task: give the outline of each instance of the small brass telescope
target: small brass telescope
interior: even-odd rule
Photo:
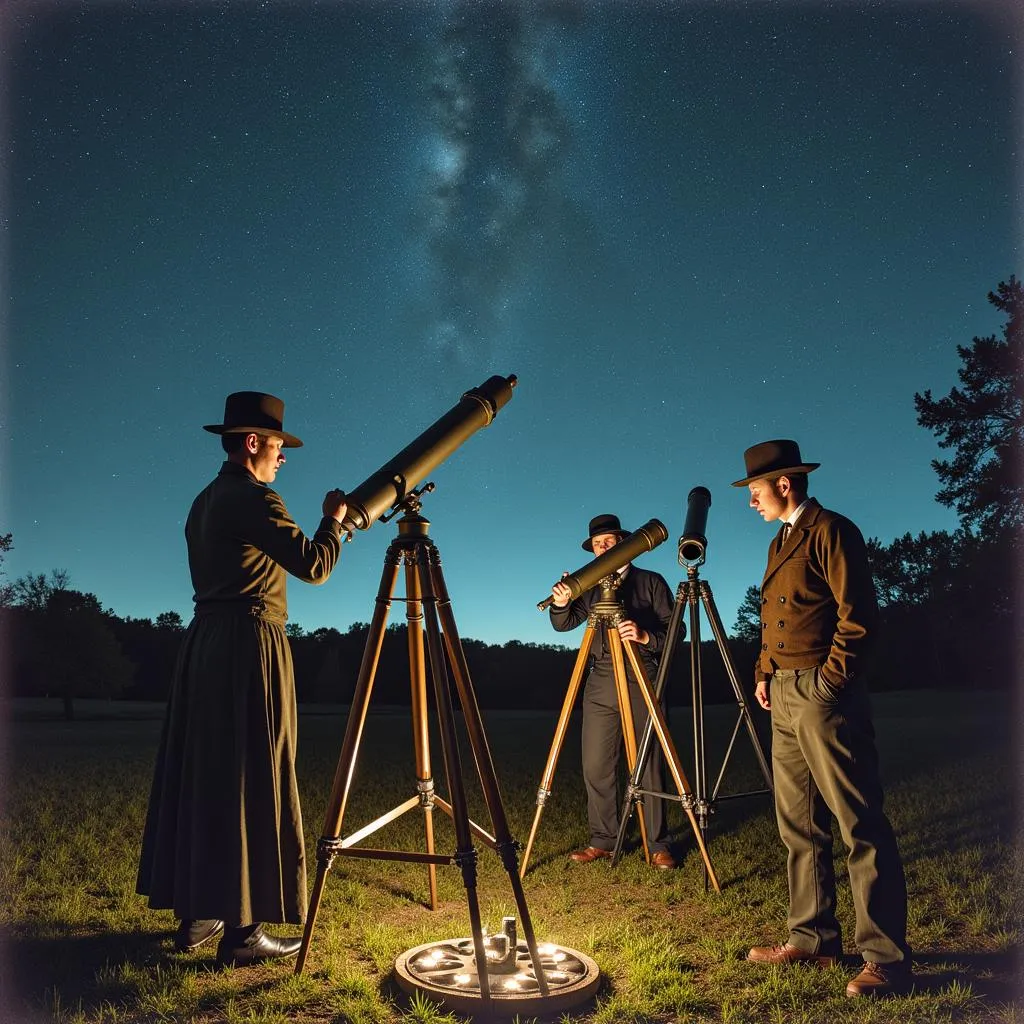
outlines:
[[[366,530],[385,513],[401,505],[421,481],[479,429],[490,424],[498,413],[510,400],[518,377],[494,375],[482,384],[464,393],[457,404],[422,433],[417,438],[353,490],[346,493],[347,511],[342,524],[344,530]]]
[[[575,599],[598,583],[602,579],[617,571],[636,557],[655,548],[668,538],[668,530],[662,522],[656,519],[652,519],[644,525],[584,566],[560,580],[570,588],[571,598]],[[553,597],[549,596],[536,605],[541,612],[553,603]]]

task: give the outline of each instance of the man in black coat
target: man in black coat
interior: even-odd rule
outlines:
[[[185,528],[196,612],[182,642],[160,744],[143,839],[137,887],[154,909],[173,909],[182,921],[174,940],[178,951],[190,951],[222,934],[216,957],[221,964],[244,965],[296,954],[301,940],[272,936],[263,931],[262,922],[302,923],[306,909],[305,849],[295,767],[297,716],[292,658],[285,628],[287,617],[286,580],[289,575],[317,585],[327,580],[339,559],[346,500],[340,489],[326,493],[319,525],[311,539],[303,535],[271,485],[285,459],[283,449],[299,447],[303,442],[283,430],[284,402],[265,393],[237,392],[226,399],[224,423],[204,427],[220,436],[227,458],[215,479],[194,501]]]
[[[602,628],[595,631],[583,698],[582,763],[588,801],[589,845],[569,855],[578,864],[611,857],[618,834],[617,768],[623,740],[622,723],[611,659]],[[620,638],[634,644],[649,680],[653,684],[658,668],[658,656],[664,647],[674,599],[664,577],[628,564],[618,572],[621,580],[617,593],[626,617],[616,626]],[[551,622],[555,631],[569,631],[587,621],[601,593],[596,586],[573,600],[568,586],[560,581],[552,589]],[[668,848],[664,800],[644,795],[644,817],[653,867],[671,869],[677,865]],[[590,521],[588,537],[581,546],[599,557],[630,533],[622,529],[617,515],[599,515]],[[641,690],[627,661],[626,670],[635,734],[640,738],[648,720],[648,711]],[[660,745],[654,742],[640,782],[643,790],[663,791],[663,760]]]

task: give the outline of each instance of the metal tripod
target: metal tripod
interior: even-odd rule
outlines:
[[[405,512],[398,522],[398,536],[389,546],[357,681],[318,850],[318,869],[295,971],[303,972],[327,876],[336,855],[426,864],[429,876],[431,909],[437,909],[436,864],[454,864],[461,868],[466,893],[482,1001],[489,1007],[491,997],[477,891],[477,856],[472,835],[497,852],[508,874],[519,917],[542,996],[549,994],[518,870],[517,844],[510,834],[485,733],[442,572],[438,549],[427,535],[430,523],[420,514],[420,495],[434,488],[429,484],[411,493],[392,515]],[[416,770],[416,794],[357,831],[341,839],[342,826],[397,576],[400,565],[405,567],[408,644]],[[470,746],[495,835],[491,835],[469,819],[449,683],[448,664],[457,690]],[[355,844],[417,806],[424,812],[426,852],[358,848]],[[424,651],[424,630],[432,677],[450,804],[435,793],[430,758]],[[455,855],[435,854],[432,815],[437,806],[453,819],[457,846]]]
[[[684,607],[689,607],[689,635],[692,689],[695,774],[695,790],[690,807],[683,803],[690,816],[695,811],[700,838],[706,843],[709,816],[718,800],[770,793],[773,789],[771,772],[746,701],[709,584],[699,578],[699,566],[703,560],[702,554],[700,560],[687,565],[687,579],[679,583],[668,629],[667,637],[655,685],[656,697],[660,700],[673,657]],[[699,602],[703,604],[732,687],[739,711],[714,788],[708,796],[704,729],[703,684],[700,645],[700,611]],[[745,724],[767,789],[759,790],[719,797],[719,790],[742,723]],[[627,787],[613,861],[620,856],[626,828],[632,809],[648,792],[641,788],[640,781],[651,751],[652,735],[650,722],[640,741],[636,765]],[[671,794],[652,794],[672,800]]]
[[[619,637],[617,626],[625,617],[622,605],[616,594],[621,578],[617,572],[598,581],[601,593],[590,614],[537,794],[537,808],[522,861],[521,875],[525,875],[528,862],[545,804],[550,795],[554,773],[564,740],[567,724],[581,684],[596,630],[603,629],[603,637],[611,656],[628,766],[634,778],[638,778],[639,762],[624,657],[625,653],[649,712],[644,737],[656,734],[678,792],[678,796],[691,822],[704,864],[705,872],[717,891],[719,887],[698,823],[692,811],[692,792],[684,774],[658,698],[654,693],[634,644]],[[646,861],[650,860],[642,808],[638,806],[638,817]],[[616,851],[616,860],[625,828],[622,821]],[[674,627],[678,629],[678,617]]]

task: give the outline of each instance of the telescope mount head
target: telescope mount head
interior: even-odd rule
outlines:
[[[592,607],[588,621],[588,625],[595,627],[599,625],[616,626],[624,619],[625,615],[623,604],[617,593],[622,580],[620,572],[615,571],[599,580],[600,596]]]
[[[435,483],[427,482],[421,487],[413,490],[394,505],[391,511],[379,517],[381,522],[388,522],[401,512],[407,515],[418,515],[422,507],[422,496],[435,490]]]

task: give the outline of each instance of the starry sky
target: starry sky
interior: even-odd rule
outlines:
[[[811,493],[886,543],[903,532],[954,528],[955,514],[935,503],[937,440],[915,423],[914,391],[948,392],[960,364],[955,347],[1003,326],[985,295],[1021,267],[1021,22],[1007,2],[625,3],[294,2],[150,3],[8,0],[0,14],[5,312],[0,404],[0,532],[15,535],[6,576],[60,569],[120,616],[190,615],[191,595],[182,531],[189,504],[220,467],[219,441],[200,427],[220,421],[227,392],[260,389],[285,399],[285,428],[303,438],[275,482],[297,522],[312,533],[327,488],[352,489],[491,374],[519,376],[513,401],[430,475],[438,489],[425,500],[462,637],[565,643],[535,606],[559,576],[590,559],[580,548],[590,516],[613,511],[629,530],[658,517],[670,540],[636,562],[676,584],[685,576],[675,555],[691,488],[711,489],[705,578],[728,628],[748,585],[759,582],[772,533],[730,484],[744,475],[743,449],[766,438],[794,437],[817,470]],[[324,587],[290,584],[290,617],[307,629],[369,620],[394,524],[376,524],[345,546],[342,563]]]

